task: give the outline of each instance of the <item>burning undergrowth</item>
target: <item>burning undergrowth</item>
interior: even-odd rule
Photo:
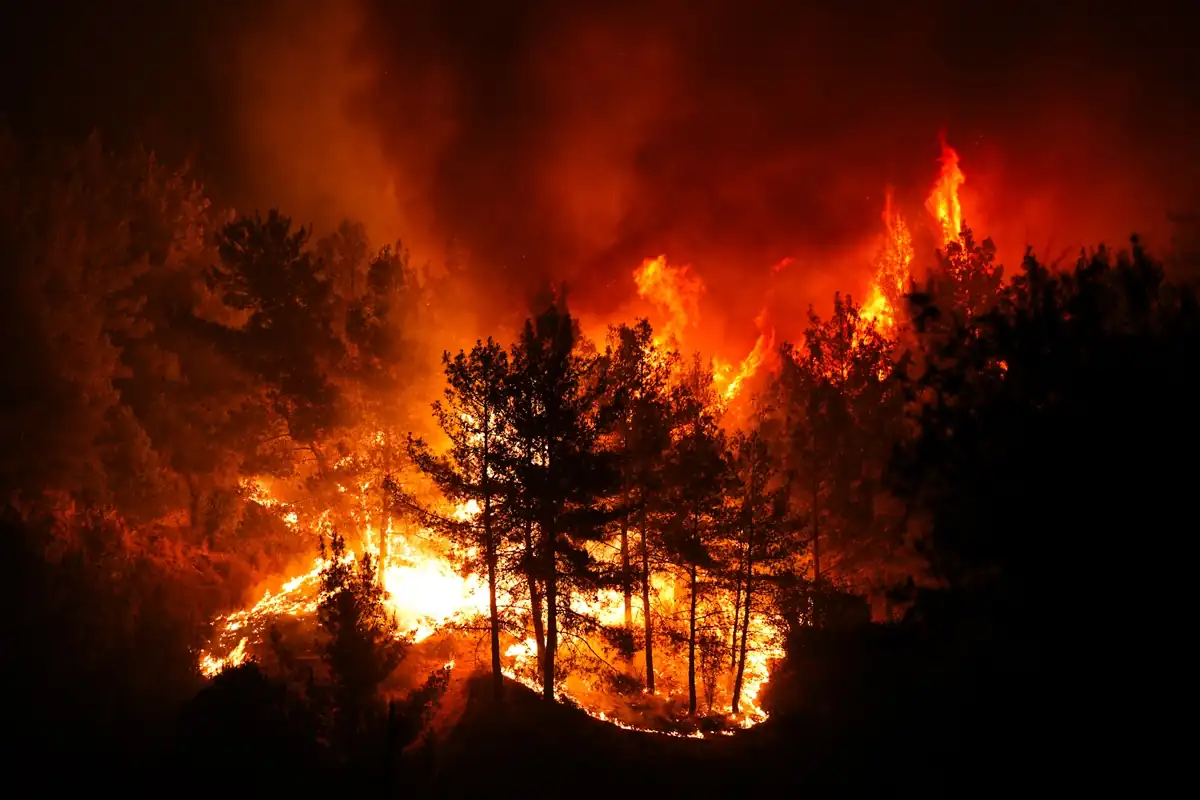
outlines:
[[[726,733],[766,718],[753,700],[769,675],[770,659],[780,656],[773,628],[765,626],[763,642],[755,644],[746,682],[747,712],[734,721],[718,711],[717,664],[705,662],[707,716],[689,720],[686,701],[686,675],[679,675],[680,632],[669,624],[678,614],[674,585],[665,577],[655,579],[655,616],[664,631],[658,694],[650,694],[632,662],[631,636],[621,625],[624,613],[620,593],[604,592],[572,598],[564,629],[572,632],[561,642],[557,699],[613,725],[679,736]],[[402,698],[430,674],[446,669],[453,673],[450,690],[462,677],[487,668],[488,601],[485,583],[473,569],[476,554],[448,546],[431,530],[383,517],[383,534],[367,523],[354,532],[361,549],[380,561],[387,605],[398,625],[398,636],[407,644],[405,661],[383,688],[389,697]],[[253,659],[268,668],[300,664],[310,674],[321,671],[320,653],[323,635],[315,617],[322,598],[321,575],[329,561],[317,557],[308,570],[266,591],[256,603],[214,621],[214,633],[209,647],[200,657],[201,671],[210,676]],[[506,678],[540,692],[535,642],[523,636],[530,625],[528,599],[511,590],[501,600],[510,624],[504,635],[503,670]],[[262,484],[248,484],[247,492],[298,531],[303,524],[297,511],[267,495]],[[363,486],[351,519],[361,521],[371,493]],[[451,515],[470,520],[479,510],[463,505],[450,511]],[[453,711],[443,708],[431,724],[445,726]],[[325,512],[312,523],[329,531],[331,514]],[[355,552],[347,552],[344,560],[355,560]]]

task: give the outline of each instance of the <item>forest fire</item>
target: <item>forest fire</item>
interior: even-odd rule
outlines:
[[[566,612],[591,621],[595,628],[580,630],[561,645],[572,668],[554,684],[556,696],[568,698],[598,718],[624,726],[643,727],[648,701],[656,694],[665,700],[686,688],[689,669],[703,672],[705,706],[712,713],[735,691],[734,710],[738,725],[751,725],[767,717],[756,698],[769,677],[773,660],[782,656],[779,628],[761,609],[752,615],[746,607],[742,586],[710,586],[696,604],[690,593],[688,571],[660,570],[646,576],[647,591],[635,600],[615,587],[568,592]],[[488,626],[488,583],[478,546],[453,544],[419,521],[402,520],[372,492],[369,479],[354,493],[339,485],[339,493],[353,501],[348,511],[309,509],[302,524],[297,510],[273,497],[261,483],[246,484],[247,498],[274,513],[293,531],[312,530],[322,535],[352,527],[356,550],[377,559],[387,607],[397,621],[397,635],[414,646],[432,639],[471,641]],[[266,643],[268,629],[281,617],[312,617],[320,602],[320,575],[328,563],[319,557],[307,571],[286,581],[277,592],[267,592],[255,605],[219,619],[210,650],[200,656],[200,669],[209,676],[243,662]],[[657,310],[663,321],[650,346],[664,352],[677,351],[699,324],[704,282],[690,267],[673,265],[662,255],[647,259],[632,273],[637,293]],[[859,313],[885,336],[894,336],[900,322],[896,311],[912,280],[913,238],[889,191],[883,214],[884,240],[868,296]],[[497,607],[505,608],[519,627],[504,630],[503,674],[536,690],[541,684],[539,637],[546,622],[535,622],[538,606],[523,583],[497,586]],[[760,335],[737,367],[714,356],[711,363],[712,411],[719,416],[761,369],[775,368],[777,335],[765,307],[755,320]],[[964,179],[955,151],[943,142],[942,171],[926,204],[946,243],[959,240],[951,231],[963,222],[958,190]],[[633,694],[616,686],[639,684],[638,657],[651,663],[643,648],[619,647],[614,640],[650,626],[646,616],[648,607],[662,637],[653,660],[654,682]],[[625,532],[595,541],[587,557],[620,574],[633,546]],[[480,531],[482,507],[471,497],[444,512],[442,527]],[[703,619],[703,634],[691,644],[707,654],[686,659],[672,642],[689,635],[676,627],[687,619]],[[482,437],[478,405],[454,424],[463,437],[460,446],[479,448]],[[661,355],[647,362],[656,369],[674,369]],[[454,647],[456,663],[463,663],[468,651]],[[377,444],[385,441],[382,431],[373,437]],[[749,639],[739,648],[738,635]],[[354,551],[343,556],[352,563]]]
[[[943,794],[1115,781],[1109,762],[1140,786],[1172,761],[1149,716],[1185,697],[1187,621],[1188,558],[1137,559],[1177,540],[1194,476],[1179,456],[1200,450],[1193,377],[1200,368],[1200,99],[1192,33],[1175,11],[1082,4],[883,4],[869,16],[799,3],[462,3],[366,0],[218,2],[34,4],[5,24],[8,87],[0,106],[0,382],[0,583],[9,594],[11,780],[42,795],[183,793],[225,797],[494,797],[583,792],[687,797]]]

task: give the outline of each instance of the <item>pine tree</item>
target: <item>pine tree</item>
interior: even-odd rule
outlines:
[[[489,621],[494,695],[498,700],[503,690],[500,643],[501,623],[497,599],[505,485],[502,466],[506,456],[505,390],[508,382],[508,354],[489,338],[486,344],[478,341],[469,354],[461,351],[455,356],[443,355],[446,378],[445,402],[434,403],[434,416],[452,444],[445,457],[436,457],[421,439],[410,440],[410,451],[417,467],[435,483],[449,499],[459,503],[475,501],[481,510],[474,520],[464,521],[434,518],[442,529],[459,539],[478,546],[484,554],[489,592]]]
[[[619,518],[620,583],[624,599],[627,649],[633,650],[633,596],[635,588],[641,587],[643,614],[643,641],[646,658],[647,687],[653,693],[653,632],[650,597],[651,562],[649,541],[652,507],[659,506],[664,479],[662,468],[670,444],[671,414],[668,380],[678,359],[674,351],[665,351],[656,345],[650,324],[644,320],[631,327],[624,325],[610,329],[606,359],[608,371],[608,393],[606,397],[611,445],[620,469]],[[630,531],[639,530],[641,546],[636,568]]]
[[[736,480],[734,493],[731,525],[736,551],[738,581],[741,588],[741,618],[735,632],[735,674],[730,711],[735,715],[739,713],[750,639],[749,634],[756,608],[764,607],[768,599],[765,595],[766,581],[788,552],[789,519],[786,484],[766,437],[755,427],[748,432],[740,431],[731,438],[731,459]]]
[[[597,412],[604,382],[598,379],[599,360],[581,353],[577,325],[559,299],[540,315],[528,321],[513,354],[511,393],[521,402],[521,412],[510,416],[515,441],[529,445],[531,458],[517,462],[514,472],[528,506],[528,514],[538,528],[530,566],[545,600],[545,642],[542,663],[543,694],[546,699],[554,699],[556,679],[556,655],[563,615],[568,609],[571,586],[596,581],[594,561],[584,545],[603,539],[606,517],[603,506],[617,486],[617,472],[611,456],[600,448],[601,427]]]
[[[333,679],[336,727],[346,746],[351,746],[376,721],[382,710],[378,689],[405,656],[405,644],[400,640],[396,619],[386,608],[383,589],[378,583],[375,560],[367,553],[353,561],[348,557],[344,539],[334,530],[328,548],[321,539],[321,556],[325,563],[320,576],[322,594],[318,612],[320,624],[328,636],[324,651],[324,657]]]
[[[698,640],[697,617],[702,586],[699,573],[715,569],[715,563],[708,543],[721,521],[725,490],[729,484],[725,440],[713,410],[717,406],[711,373],[703,367],[698,354],[673,395],[674,412],[677,425],[669,459],[667,485],[675,511],[668,527],[667,550],[672,560],[687,576],[689,593],[688,648],[689,714],[695,715],[697,707],[697,654]]]

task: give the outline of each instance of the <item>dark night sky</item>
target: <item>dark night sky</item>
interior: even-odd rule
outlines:
[[[541,276],[567,277],[601,314],[630,295],[629,270],[658,251],[694,263],[719,301],[712,310],[741,338],[766,292],[769,266],[788,254],[797,260],[774,293],[784,317],[837,287],[861,290],[887,184],[914,220],[934,175],[938,130],[944,128],[964,159],[968,221],[995,237],[1008,262],[1029,242],[1042,251],[1062,249],[1161,229],[1166,210],[1196,195],[1200,100],[1194,54],[1198,14],[1182,2],[862,2],[804,11],[789,2],[375,2],[183,0],[172,2],[29,0],[5,4],[2,121],[22,135],[81,134],[97,126],[111,139],[135,133],[165,149],[196,150],[202,172],[219,197],[242,207],[278,205],[325,228],[342,215],[364,219],[379,238],[403,235],[418,251],[436,258],[448,236],[457,237],[488,287],[522,293]]]

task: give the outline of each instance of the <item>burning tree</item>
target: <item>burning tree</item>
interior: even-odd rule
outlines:
[[[503,688],[500,639],[501,627],[498,593],[503,512],[512,487],[505,481],[504,464],[510,459],[506,413],[508,406],[509,366],[506,352],[490,338],[487,343],[477,342],[469,354],[461,351],[453,359],[448,352],[444,357],[447,386],[444,403],[434,403],[434,417],[451,442],[445,457],[435,456],[421,439],[410,440],[410,452],[418,468],[434,482],[447,498],[461,505],[473,504],[479,512],[464,519],[451,519],[427,513],[421,516],[455,539],[483,550],[488,585],[491,662],[495,697],[499,698]]]
[[[328,637],[323,651],[333,681],[334,715],[337,730],[344,743],[350,747],[379,717],[382,707],[378,690],[404,657],[405,645],[399,637],[396,619],[387,606],[376,572],[377,566],[370,554],[364,554],[355,560],[347,554],[343,538],[334,530],[327,550],[322,539],[321,555],[326,563],[320,574],[321,596],[318,612],[320,623]]]
[[[643,622],[646,686],[651,693],[655,692],[652,603],[652,562],[657,551],[655,526],[657,514],[662,508],[664,482],[663,465],[671,443],[671,410],[668,383],[678,359],[674,351],[665,351],[657,345],[649,323],[644,320],[632,327],[622,325],[610,330],[606,357],[608,394],[605,400],[610,428],[611,450],[616,458],[620,473],[618,509],[620,563],[619,576],[624,602],[625,625],[628,639],[624,646],[633,654],[633,591],[640,587]],[[639,536],[636,568],[629,533],[635,528]]]
[[[677,423],[669,456],[667,486],[673,511],[668,522],[664,543],[669,558],[686,576],[689,600],[687,646],[689,714],[694,715],[697,709],[697,646],[702,643],[703,632],[698,639],[698,612],[705,583],[701,579],[701,573],[715,573],[718,565],[710,548],[723,524],[724,501],[729,479],[725,437],[718,424],[714,411],[716,400],[711,373],[704,369],[698,355],[672,394],[673,412]]]
[[[606,519],[605,502],[618,486],[614,460],[599,447],[602,430],[597,412],[604,387],[600,361],[579,351],[577,326],[568,311],[556,302],[527,324],[513,352],[510,387],[518,399],[510,421],[515,440],[524,444],[514,464],[514,477],[524,489],[518,495],[527,505],[522,514],[537,525],[537,538],[532,544],[532,560],[527,566],[545,602],[545,639],[542,657],[542,688],[545,699],[553,700],[558,676],[555,665],[561,625],[569,630],[577,616],[569,602],[573,588],[594,589],[600,584],[594,561],[584,544],[603,540]]]
[[[760,611],[768,609],[767,586],[789,552],[787,534],[790,528],[786,484],[765,435],[758,427],[748,431],[739,431],[731,439],[731,460],[736,482],[730,512],[730,530],[733,555],[731,569],[737,593],[732,641],[734,668],[731,708],[733,714],[739,714],[751,641],[750,634],[757,602]]]

